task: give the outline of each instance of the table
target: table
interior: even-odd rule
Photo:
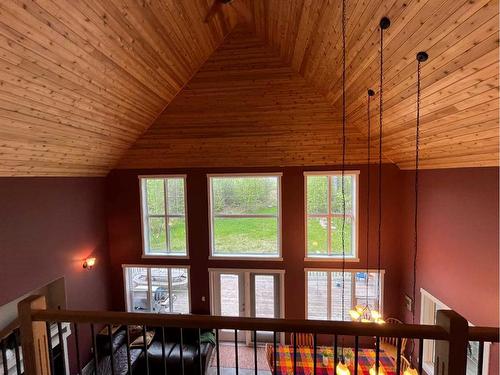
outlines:
[[[277,345],[277,373],[274,375],[284,375],[293,374],[294,365],[293,358],[294,347],[290,345]],[[297,375],[313,375],[313,347],[297,347],[296,372]],[[369,370],[373,365],[375,361],[375,350],[371,349],[360,349],[358,351],[358,375],[369,375]],[[324,366],[322,352],[325,347],[317,346],[316,361],[317,365],[316,372],[317,375],[335,375],[333,364],[333,358],[329,358],[328,365]],[[382,367],[387,375],[396,375],[396,365],[394,360],[384,351],[380,349],[380,367]],[[273,355],[274,350],[273,345],[269,344],[266,347],[266,354],[269,365],[272,370],[274,369]],[[352,375],[354,375],[354,358],[348,366]]]

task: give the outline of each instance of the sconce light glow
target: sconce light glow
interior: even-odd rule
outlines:
[[[405,370],[403,375],[418,375],[418,371],[415,369],[411,367],[410,367]]]
[[[94,257],[90,257],[92,258],[87,258],[83,264],[83,268],[91,270],[95,264],[96,258]]]
[[[371,375],[386,375],[386,373],[382,366],[379,367],[378,372],[377,372],[375,364],[370,368],[369,373]]]

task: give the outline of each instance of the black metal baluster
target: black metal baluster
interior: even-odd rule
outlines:
[[[5,375],[8,375],[7,357],[6,354],[7,347],[6,346],[6,340],[4,339],[5,340],[1,340],[1,353],[2,357],[3,369]]]
[[[150,372],[149,367],[149,361],[147,347],[147,339],[146,334],[147,330],[146,325],[143,325],[142,331],[143,339],[143,348],[145,359],[146,370],[146,374],[149,375]]]
[[[78,373],[79,374],[81,375],[82,373],[81,363],[80,356],[79,341],[78,326],[76,322],[74,322],[73,325],[74,335],[75,343],[76,357]]]
[[[236,375],[238,375],[239,371],[238,366],[239,368],[238,359],[238,331],[236,328],[234,331],[235,353],[235,369]]]
[[[115,371],[114,356],[113,347],[112,328],[110,324],[107,324],[108,334],[109,343],[110,351],[110,362],[111,374],[114,375],[115,375]]]
[[[376,374],[380,373],[379,372],[380,362],[380,338],[378,335],[376,338],[376,355],[375,364]]]
[[[334,335],[334,370],[335,370],[338,363],[338,339],[337,335]]]
[[[54,374],[54,361],[53,350],[52,339],[51,328],[51,324],[50,322],[46,322],[46,327],[48,346],[48,350],[50,366],[51,374]]]
[[[204,374],[203,373],[202,369],[203,369],[202,359],[201,346],[201,329],[198,329],[198,347],[199,361],[199,365],[200,375]]]
[[[483,371],[484,351],[484,342],[480,341],[482,342],[478,342],[479,346],[478,351],[478,362],[477,373],[478,375],[482,375]]]
[[[92,346],[94,361],[94,365],[95,375],[98,375],[98,357],[95,332],[94,324],[92,322],[90,325],[91,330],[92,342]]]
[[[219,331],[220,330],[216,329],[216,353],[217,371],[217,375],[220,375],[220,360],[219,343]]]
[[[167,375],[167,366],[166,361],[165,344],[166,339],[165,332],[165,328],[163,325],[161,328],[161,332],[162,350],[162,363],[163,367],[164,375]]]
[[[126,348],[127,360],[127,364],[128,374],[131,375],[132,375],[132,367],[131,363],[130,344],[130,337],[129,326],[127,325],[125,326],[126,330],[126,339],[127,343]]]
[[[297,339],[295,331],[293,334],[293,373],[294,375],[296,374],[297,360],[297,354],[296,356],[297,348]]]
[[[424,341],[423,339],[419,339],[419,351],[418,368],[419,374],[423,374],[423,347]]]
[[[359,352],[359,336],[355,336],[355,342],[354,361],[354,375],[357,375],[358,373]],[[398,375],[400,374],[398,373],[397,373]]]
[[[184,375],[185,371],[184,366],[183,349],[183,330],[184,329],[180,328],[180,352],[181,370],[181,374]]]
[[[17,375],[21,375],[22,374],[21,367],[21,361],[19,349],[20,344],[20,340],[19,338],[20,334],[19,329],[15,329],[17,330],[14,330],[14,335],[15,351],[16,367]]]
[[[273,334],[273,351],[274,349],[273,358],[273,364],[274,374],[276,375],[277,371],[277,332],[274,331]]]
[[[64,350],[63,339],[62,328],[62,324],[63,323],[59,322],[57,324],[58,335],[60,350],[60,354],[62,359],[63,367],[63,372],[66,373],[67,371],[66,367],[66,363],[65,358],[66,358]]]
[[[402,340],[399,336],[397,339],[396,358],[396,374],[399,375],[401,371],[401,354],[402,344]]]
[[[314,334],[313,337],[313,374],[316,375],[317,369],[317,334]]]
[[[255,330],[253,331],[254,345],[254,359],[255,375],[258,375],[258,362],[257,345],[257,331]]]

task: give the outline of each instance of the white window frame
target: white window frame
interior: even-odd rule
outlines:
[[[209,234],[209,242],[210,252],[209,259],[244,260],[258,260],[283,261],[282,254],[282,195],[281,186],[282,172],[273,172],[271,173],[235,173],[213,174],[207,174],[208,204]],[[264,254],[260,255],[254,254],[245,255],[245,254],[236,255],[216,254],[214,252],[214,235],[213,231],[214,225],[214,217],[212,210],[212,178],[234,178],[237,177],[246,177],[250,178],[261,177],[277,177],[277,202],[278,206],[277,213],[277,254],[268,255]],[[236,218],[259,217],[266,218],[275,216],[265,215],[232,215],[230,216]]]
[[[308,302],[309,298],[308,293],[308,272],[328,272],[327,283],[327,319],[324,321],[330,321],[332,316],[331,305],[331,300],[332,296],[331,289],[331,274],[334,272],[342,272],[342,269],[324,268],[304,268],[305,280],[305,313],[306,319],[309,319],[308,314]],[[381,268],[380,273],[380,279],[379,302],[379,311],[383,316],[384,304],[383,305],[384,298],[384,288],[385,270]],[[345,269],[344,272],[354,274],[358,272],[365,272],[366,274],[367,269]],[[371,273],[377,273],[380,271],[377,269],[369,269],[368,272]],[[356,294],[353,293],[352,300]]]
[[[139,175],[140,206],[141,222],[142,250],[142,258],[158,258],[181,259],[189,259],[188,225],[187,204],[187,175],[183,174],[166,174],[164,175]],[[176,179],[180,178],[184,180],[184,215],[168,215],[168,203],[167,188],[164,184],[164,193],[165,215],[148,215],[147,202],[147,195],[145,189],[145,184],[143,184],[143,180],[150,179]],[[169,251],[165,252],[152,252],[149,248],[149,217],[161,217],[165,218],[165,223],[168,227],[168,219],[172,217],[184,217],[185,225],[185,234],[186,252],[185,254],[173,253]],[[166,240],[168,244],[168,228],[166,228]]]
[[[330,261],[337,262],[342,260],[342,255],[308,255],[308,235],[307,231],[308,227],[308,217],[326,217],[329,224],[333,215],[331,212],[331,178],[328,179],[328,194],[327,198],[328,202],[328,214],[318,214],[308,215],[307,195],[307,176],[341,176],[343,171],[306,171],[304,174],[304,215],[305,219],[304,223],[305,227],[305,240],[304,244],[305,252],[305,261]],[[351,176],[354,178],[353,205],[352,226],[353,232],[352,242],[353,254],[345,257],[345,262],[359,262],[358,242],[359,200],[359,170],[348,170],[344,172],[344,176]],[[327,233],[327,240],[328,248],[330,251],[331,245],[331,230],[328,230]],[[327,225],[329,229],[331,225]]]
[[[133,264],[122,264],[125,306],[127,312],[138,312],[131,310],[132,306],[131,305],[130,298],[131,294],[129,289],[128,276],[127,268],[144,268],[148,269],[148,290],[152,290],[151,285],[150,270],[154,268],[173,269],[186,269],[188,278],[187,279],[188,305],[188,313],[186,314],[191,314],[191,306],[190,273],[190,265],[155,265]],[[145,313],[154,313],[151,308],[151,293],[147,291],[147,296],[148,304],[150,307],[150,311],[145,311]],[[168,314],[182,314],[173,312]],[[170,289],[170,283],[169,286]]]
[[[422,287],[420,290],[421,295],[420,312],[420,324],[432,325],[436,325],[435,315],[438,310],[451,310],[451,308],[449,307]],[[424,340],[423,353],[423,368],[427,375],[434,375],[434,356],[435,340]],[[483,363],[483,374],[488,375],[489,371],[490,347],[492,343],[484,342]],[[474,326],[469,322],[468,322],[469,326]]]
[[[238,274],[244,276],[244,317],[251,317],[251,274],[270,275],[278,275],[279,277],[280,301],[279,312],[279,318],[284,319],[285,317],[285,270],[281,269],[264,269],[266,268],[254,269],[228,268],[209,268],[210,286],[210,313],[212,316],[216,316],[220,305],[220,292],[216,290],[219,285],[219,278],[221,274]],[[253,336],[250,331],[246,331],[244,335],[240,335],[238,340],[245,341],[247,345],[253,343]],[[280,334],[280,342],[285,343],[285,335],[282,331]]]

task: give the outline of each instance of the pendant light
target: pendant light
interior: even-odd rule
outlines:
[[[370,246],[369,242],[370,226],[370,182],[371,180],[370,175],[371,153],[371,127],[370,104],[370,99],[376,94],[372,89],[368,89],[367,94],[367,131],[368,135],[367,146],[367,205],[366,214],[367,218],[366,241],[366,297],[364,305],[359,304],[349,311],[349,313],[353,321],[364,322],[373,322],[372,310],[369,305],[368,291],[369,285],[369,250]]]
[[[387,17],[383,17],[380,21],[380,68],[379,77],[380,81],[379,94],[379,154],[378,169],[379,173],[378,188],[378,244],[377,267],[377,295],[378,297],[377,310],[372,310],[371,315],[376,317],[376,323],[382,324],[386,323],[380,312],[380,285],[381,263],[381,239],[382,217],[382,150],[383,128],[383,38],[384,32],[390,25],[390,21]],[[385,370],[381,367],[379,363],[374,363],[369,372],[370,375],[386,375]]]
[[[419,192],[418,188],[419,178],[419,154],[420,120],[420,109],[421,87],[421,63],[427,61],[429,55],[425,52],[418,52],[416,56],[417,64],[417,89],[416,112],[416,132],[415,137],[416,141],[415,148],[415,169],[414,192],[415,199],[414,206],[414,243],[413,266],[413,273],[412,296],[413,300],[412,317],[412,323],[415,324],[415,307],[417,272],[418,239],[418,204]],[[413,357],[415,346],[414,340],[412,340],[412,347],[410,355],[410,367],[404,371],[404,375],[418,375],[418,371],[413,368]]]
[[[342,163],[341,184],[342,206],[342,231],[341,235],[342,253],[342,290],[341,311],[342,321],[344,321],[345,287],[345,227],[346,211],[345,188],[345,180],[346,144],[346,0],[342,0],[342,12],[341,16],[342,26]],[[350,372],[345,363],[344,352],[344,341],[342,336],[342,354],[339,362],[336,366],[336,375],[350,375]]]

